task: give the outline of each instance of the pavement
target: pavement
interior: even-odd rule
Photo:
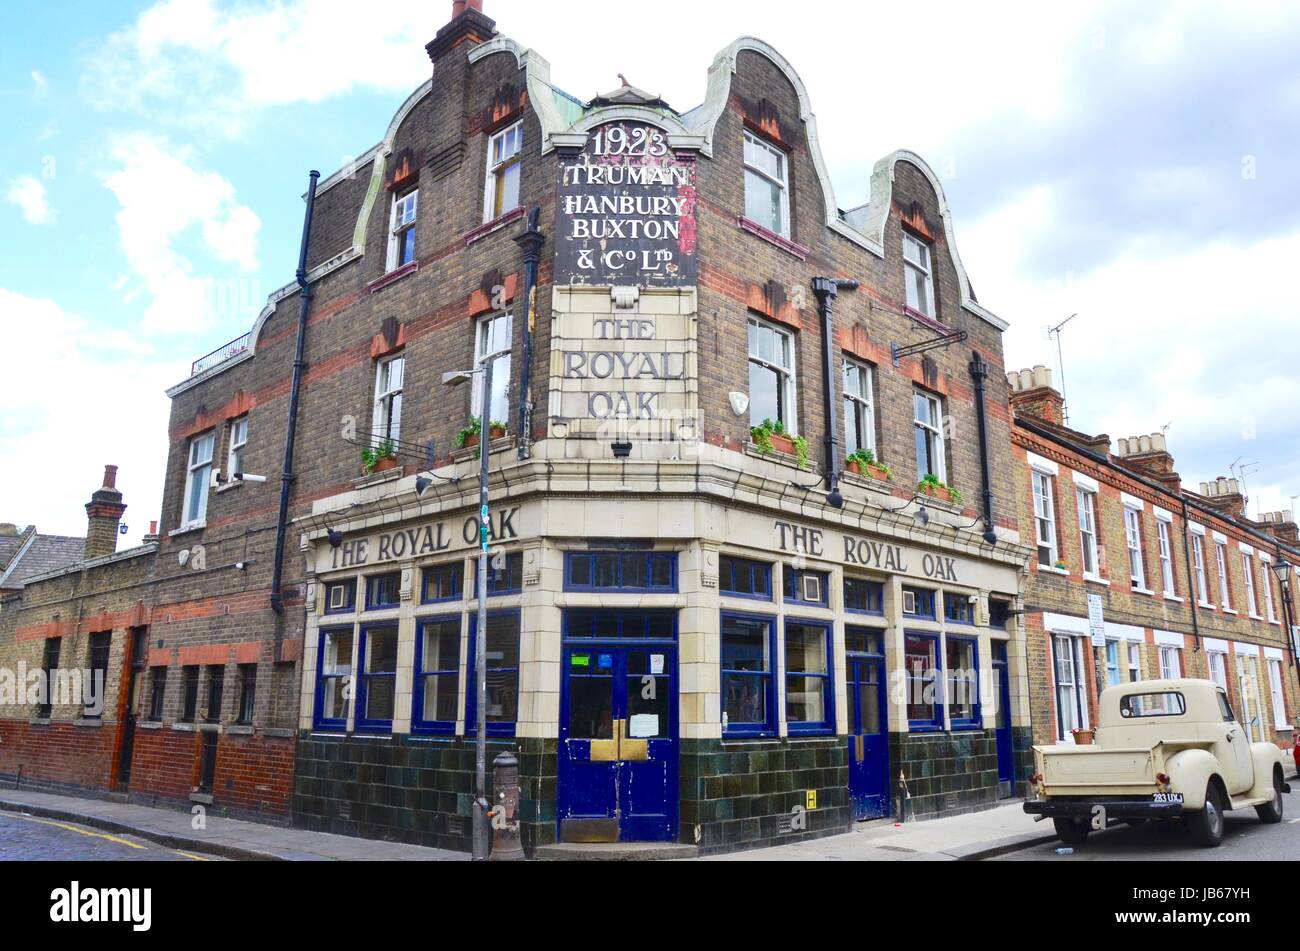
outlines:
[[[0,858],[14,860],[121,858],[141,858],[129,846],[115,855],[93,854],[109,845],[120,845],[120,841],[151,842],[176,852],[243,860],[300,861],[463,861],[469,858],[464,853],[368,839],[356,838],[210,816],[205,817],[204,828],[194,829],[190,812],[24,790],[0,790],[0,819],[8,820],[0,835],[13,830],[27,847],[4,848]],[[80,835],[79,829],[103,831],[120,840],[117,844],[102,836]],[[79,841],[85,849],[81,855],[70,849],[60,854],[59,849]],[[53,843],[50,849],[41,848],[41,842]],[[62,835],[76,835],[78,839],[68,839]]]

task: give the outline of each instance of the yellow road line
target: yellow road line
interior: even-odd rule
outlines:
[[[90,831],[65,823],[28,816],[18,816],[20,818],[78,833],[85,836],[99,838],[140,850],[146,850],[146,846],[138,844],[122,838],[108,834]]]
[[[195,861],[210,861],[210,858],[201,856],[178,850],[173,850],[173,853]]]

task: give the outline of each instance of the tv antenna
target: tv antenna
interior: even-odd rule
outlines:
[[[1068,428],[1069,422],[1068,399],[1066,395],[1066,386],[1063,359],[1062,332],[1066,326],[1079,316],[1076,312],[1055,326],[1048,329],[1047,334],[1049,338],[1055,338],[1058,350],[1058,365],[1063,406],[1063,419],[1064,423]]]
[[[1260,472],[1261,466],[1259,462],[1245,463],[1241,462],[1244,457],[1238,457],[1237,461],[1228,468],[1239,482],[1241,487],[1241,492],[1245,501],[1248,514],[1249,498],[1247,483],[1247,477]]]

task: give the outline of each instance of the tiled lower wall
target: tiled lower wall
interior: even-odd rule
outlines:
[[[895,819],[931,818],[964,813],[992,807],[999,801],[999,791],[995,735],[993,731],[950,734],[890,734],[891,777]],[[906,788],[900,786],[900,776]]]

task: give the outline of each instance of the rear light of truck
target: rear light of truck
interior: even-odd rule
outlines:
[[[1036,786],[1042,783],[1044,777],[1041,773],[1033,772],[1031,771],[1029,778],[1029,785]]]
[[[1155,778],[1160,785],[1168,786],[1171,782],[1171,778],[1165,773],[1158,773]]]

